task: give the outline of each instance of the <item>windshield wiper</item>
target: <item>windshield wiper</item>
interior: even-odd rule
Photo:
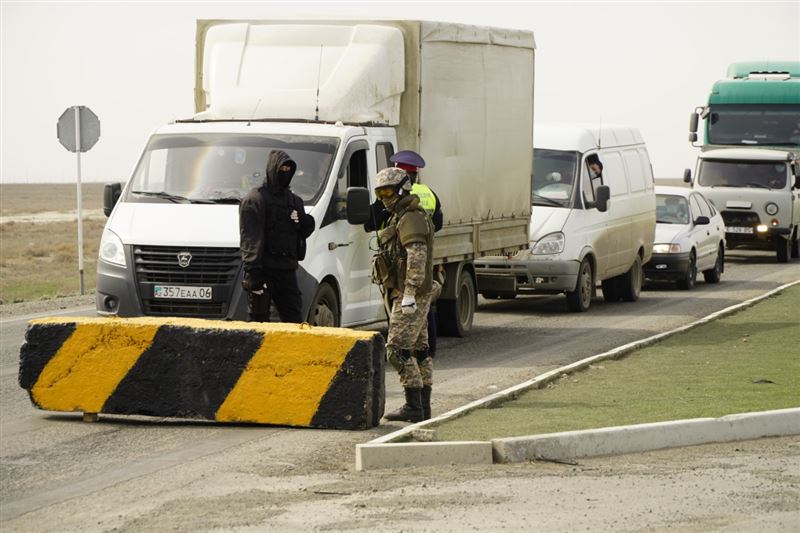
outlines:
[[[547,205],[550,205],[559,207],[563,207],[563,204],[555,200],[542,196],[538,194],[534,193],[534,204],[535,202],[536,204],[535,200],[539,199],[544,201],[548,203]]]
[[[741,144],[751,145],[755,145],[759,144],[757,140],[743,139],[739,142],[741,142]]]
[[[173,202],[174,203],[188,203],[209,204],[214,202],[206,200],[202,200],[192,199],[178,195],[176,195],[162,191],[157,192],[151,191],[132,191],[133,194],[162,198]]]
[[[767,185],[762,184],[753,182],[751,182],[745,184],[746,187],[765,188],[771,190],[773,189]]]

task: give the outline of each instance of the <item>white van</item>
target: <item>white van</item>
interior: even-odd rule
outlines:
[[[603,295],[606,301],[637,301],[643,280],[642,267],[651,258],[656,224],[654,182],[649,156],[641,135],[636,128],[603,125],[601,130],[595,127],[547,125],[534,128],[534,171],[532,185],[532,209],[529,249],[504,257],[486,257],[475,261],[479,292],[486,298],[513,298],[520,292],[565,293],[570,311],[584,311],[589,309],[597,281],[602,282]],[[596,177],[589,164],[601,162],[602,173]]]

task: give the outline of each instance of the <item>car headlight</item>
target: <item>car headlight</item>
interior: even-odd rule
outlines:
[[[778,205],[774,203],[770,202],[765,205],[765,210],[768,215],[772,216],[778,213],[779,209]]]
[[[531,249],[531,254],[538,255],[557,254],[563,252],[565,245],[565,237],[563,233],[558,232],[556,233],[550,234],[538,240]]]
[[[660,244],[654,244],[653,249],[653,253],[658,254],[680,253],[681,249],[679,244],[674,243],[668,244],[658,243]]]
[[[126,263],[124,249],[121,239],[111,231],[107,229],[104,229],[99,246],[99,259],[106,262],[120,266],[125,267]]]

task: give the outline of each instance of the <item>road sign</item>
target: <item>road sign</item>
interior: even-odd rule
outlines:
[[[68,150],[72,152],[78,152],[77,146],[80,142],[80,152],[85,152],[92,148],[96,143],[100,136],[100,123],[98,118],[87,106],[72,106],[64,111],[60,117],[57,124],[57,136],[61,144]],[[76,128],[76,121],[79,127],[80,128]],[[75,138],[79,135],[78,139]]]

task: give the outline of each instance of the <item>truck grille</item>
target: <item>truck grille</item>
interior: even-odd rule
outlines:
[[[146,315],[169,316],[182,316],[212,318],[225,318],[228,310],[228,300],[233,291],[233,284],[237,278],[241,263],[239,248],[152,246],[133,246],[134,269],[143,311]],[[214,295],[213,300],[193,300],[153,298],[153,287],[157,284],[211,287]],[[188,266],[182,267],[179,262],[179,254],[191,254]]]
[[[760,222],[758,214],[750,211],[722,211],[721,214],[726,227],[752,227],[757,226]]]

